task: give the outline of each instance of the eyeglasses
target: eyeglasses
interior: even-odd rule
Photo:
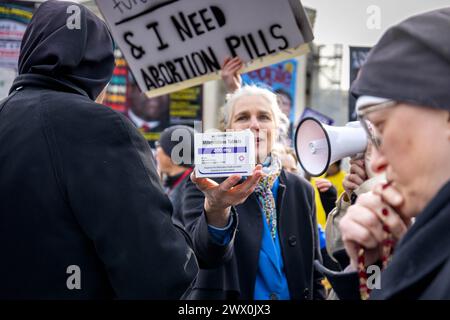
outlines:
[[[391,107],[395,106],[398,102],[390,100],[390,101],[385,102],[378,104],[372,105],[368,105],[360,108],[357,112],[358,117],[360,122],[362,126],[366,132],[370,140],[374,147],[378,150],[380,149],[382,143],[381,134],[373,124],[369,121],[367,117],[371,112],[382,110]]]

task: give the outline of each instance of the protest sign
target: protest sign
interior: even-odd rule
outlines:
[[[10,3],[2,3],[0,6],[0,68],[7,68],[17,71],[17,66],[20,50],[21,41],[26,29],[27,25],[31,19],[32,15],[32,9],[30,5],[26,6],[18,5]]]
[[[202,86],[197,86],[185,89],[170,94],[170,115],[171,125],[185,125],[194,126],[195,121],[202,121],[203,111],[203,90]]]
[[[370,51],[371,47],[350,47],[350,87],[352,82],[356,79],[359,71],[362,66],[365,62]],[[349,104],[348,115],[349,121],[353,121],[357,120],[357,116],[355,110],[356,100],[353,95],[349,94]]]
[[[108,24],[115,40],[123,53],[140,88],[150,97],[164,94],[200,84],[206,81],[220,78],[219,72],[224,59],[229,56],[239,56],[246,64],[243,73],[293,57],[308,51],[307,43],[311,41],[313,36],[302,7],[298,0],[155,0],[96,0],[97,4]]]
[[[254,84],[260,86],[267,86],[278,95],[278,100],[281,111],[289,118],[289,127],[288,138],[292,139],[292,126],[295,121],[296,106],[297,72],[297,59],[291,59],[285,61],[243,74],[242,79],[244,84]]]
[[[310,117],[311,117],[327,125],[333,125],[334,121],[334,120],[326,115],[323,114],[316,110],[306,107],[303,112],[301,116],[299,121],[300,121],[305,118]]]

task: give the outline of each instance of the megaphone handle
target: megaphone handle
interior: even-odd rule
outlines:
[[[357,200],[358,196],[355,192],[352,192],[350,198],[351,205],[355,204],[356,200]]]

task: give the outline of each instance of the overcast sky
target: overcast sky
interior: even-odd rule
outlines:
[[[443,7],[450,7],[450,0],[301,0],[303,5],[317,10],[316,25],[315,23],[314,31],[317,43],[323,43],[330,44],[339,43],[352,45],[373,46],[386,28],[403,20],[409,16],[419,13]],[[381,24],[381,28],[377,30],[371,30],[366,26],[369,15],[365,11],[372,5],[378,6],[380,10]]]

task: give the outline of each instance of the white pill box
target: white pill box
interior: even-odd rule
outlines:
[[[255,142],[253,133],[249,130],[242,130],[244,131],[226,132],[196,133],[194,146],[195,150],[194,156],[195,170],[196,177],[208,177],[212,178],[219,177],[227,177],[234,174],[238,174],[242,176],[247,176],[251,175],[255,166]]]

